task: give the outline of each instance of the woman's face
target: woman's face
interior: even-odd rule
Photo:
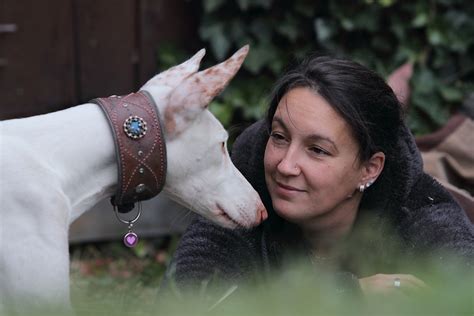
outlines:
[[[352,212],[354,217],[358,205],[354,201],[354,193],[360,184],[364,183],[365,170],[358,158],[358,145],[351,133],[350,127],[325,99],[308,88],[294,88],[285,94],[278,106],[272,121],[271,134],[266,147],[264,160],[265,172],[265,178],[275,211],[282,217],[297,224],[305,224],[309,220],[337,213]]]

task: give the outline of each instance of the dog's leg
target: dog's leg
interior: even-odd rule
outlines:
[[[56,192],[57,188],[53,183],[43,188],[51,192],[48,194],[27,194],[9,203],[2,208],[1,235],[2,258],[0,258],[1,271],[0,276],[0,297],[4,300],[6,310],[10,309],[21,314],[30,314],[31,310],[40,311],[67,311],[69,307],[69,268],[68,239],[67,235],[68,223],[67,212],[57,212],[57,210],[66,210],[68,206],[66,198],[61,198],[61,192]],[[30,188],[35,187],[34,191],[39,189],[35,186],[22,182],[20,183],[27,193]],[[37,172],[37,175],[43,176],[45,180],[55,181],[47,173]],[[40,170],[43,166],[32,164],[31,167]],[[21,182],[21,177],[17,179]],[[57,197],[52,193],[57,193]],[[15,207],[10,206],[15,203]]]

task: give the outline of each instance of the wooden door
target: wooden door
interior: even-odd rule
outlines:
[[[85,102],[96,97],[124,94],[135,91],[157,71],[158,52],[161,42],[171,42],[183,48],[193,49],[197,46],[195,4],[185,0],[170,1],[164,0],[48,0],[34,1],[0,0],[0,120],[46,113],[62,109]]]
[[[114,94],[119,95],[129,93],[137,89],[138,67],[138,39],[137,18],[136,14],[138,1],[128,0],[73,0],[75,20],[75,31],[77,38],[77,53],[78,75],[77,89],[80,101],[84,102],[93,98],[108,96]]]
[[[76,103],[77,95],[75,90],[74,43],[73,31],[71,22],[72,18],[71,2],[62,0],[32,1],[0,0],[0,119],[28,116],[57,110]]]

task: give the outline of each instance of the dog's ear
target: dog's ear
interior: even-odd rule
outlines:
[[[177,87],[183,80],[192,75],[196,73],[199,69],[200,63],[206,52],[205,49],[202,49],[196,53],[196,54],[186,61],[156,75],[143,85],[139,90],[145,90],[151,94],[157,102],[165,98],[166,93],[163,93],[162,89],[173,89]]]
[[[168,105],[164,112],[165,125],[168,137],[172,137],[177,135],[184,130],[189,123],[202,111],[206,109],[211,100],[221,92],[238,71],[242,64],[249,50],[248,44],[239,50],[227,60],[219,64],[207,69],[191,75],[187,78],[171,93]]]

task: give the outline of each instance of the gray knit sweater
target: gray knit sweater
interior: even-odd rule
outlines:
[[[338,269],[343,272],[345,287],[358,288],[357,278],[377,273],[400,273],[400,267],[394,258],[401,258],[405,261],[425,253],[435,254],[439,252],[448,251],[466,259],[469,265],[474,257],[474,228],[461,208],[441,185],[423,172],[421,158],[411,134],[405,126],[400,132],[398,146],[394,151],[395,156],[388,157],[384,170],[376,183],[365,192],[354,228],[349,239],[348,245],[342,253]],[[305,243],[299,232],[298,228],[282,219],[274,212],[264,179],[263,157],[266,143],[268,139],[268,127],[263,120],[247,128],[236,141],[233,148],[232,159],[237,167],[259,193],[269,213],[269,219],[257,228],[250,230],[230,230],[219,227],[202,218],[197,218],[189,227],[183,236],[173,258],[172,267],[168,272],[168,280],[171,276],[179,284],[198,284],[202,281],[211,278],[225,280],[249,279],[256,275],[271,275],[285,266],[286,258],[294,258],[296,254],[309,258]],[[369,221],[371,233],[369,238],[364,235]],[[362,260],[354,260],[354,256],[363,253]],[[315,261],[307,260],[309,265]]]

